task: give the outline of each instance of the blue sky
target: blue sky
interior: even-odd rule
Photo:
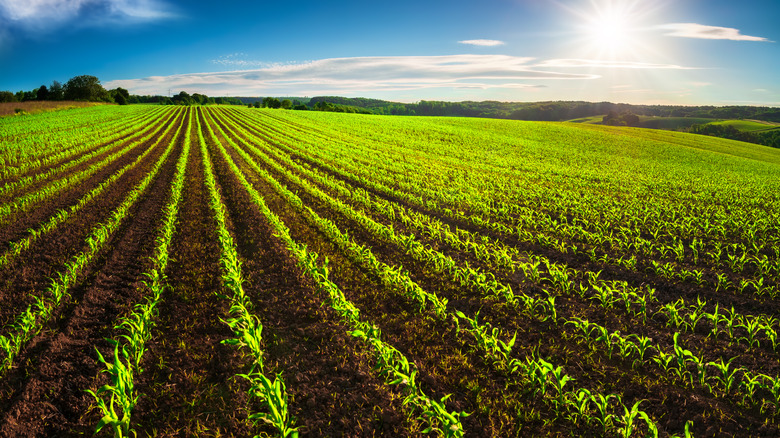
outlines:
[[[329,94],[378,98],[409,102],[421,100],[490,100],[513,101],[578,100],[657,104],[780,105],[780,1],[776,0],[503,0],[331,1],[292,0],[284,2],[224,0],[0,0],[0,90],[28,90],[83,74],[97,75],[107,88],[122,86],[137,94],[165,94],[182,90],[216,96],[309,96]]]

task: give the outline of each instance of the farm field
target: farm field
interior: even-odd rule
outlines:
[[[716,125],[723,125],[732,126],[740,131],[757,132],[765,132],[780,129],[780,123],[776,123],[756,120],[725,120],[727,121],[713,122]]]
[[[639,116],[640,126],[645,128],[669,130],[675,131],[689,128],[695,124],[699,124],[716,123],[718,119],[694,117],[666,117],[644,116]],[[602,124],[605,115],[600,115],[568,120],[567,122],[573,123],[590,124]],[[729,121],[723,121],[723,123],[728,122],[743,122],[739,120],[733,120]],[[756,122],[749,122],[751,126],[757,124]],[[740,130],[740,126],[735,126]]]
[[[674,132],[580,124],[457,118],[378,116],[213,106],[209,107],[128,106],[101,106],[0,119],[0,436],[116,435],[205,436],[595,436],[780,436],[780,192],[780,150],[722,139]]]
[[[680,117],[662,117],[640,116],[639,115],[641,126],[645,128],[669,130],[678,130],[690,128],[694,124],[704,125],[708,124],[715,125],[732,126],[739,131],[748,132],[768,132],[780,129],[780,124],[772,122],[757,120],[743,120],[739,119],[723,120],[708,118]],[[604,115],[567,120],[568,123],[591,124],[602,124]]]
[[[90,102],[64,101],[57,102],[47,101],[27,101],[25,102],[4,102],[0,103],[0,117],[13,115],[21,111],[30,114],[42,112],[59,111],[65,109],[80,108],[100,105],[100,103]]]

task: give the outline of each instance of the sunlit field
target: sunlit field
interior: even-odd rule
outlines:
[[[435,117],[397,117],[215,106],[96,106],[94,107],[0,119],[0,406],[3,435],[98,435],[311,436],[772,436],[780,434],[780,363],[777,356],[780,304],[780,149],[676,132],[580,124]]]

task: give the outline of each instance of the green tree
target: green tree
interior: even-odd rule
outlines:
[[[274,108],[276,109],[281,107],[281,103],[278,99],[271,97],[265,97],[262,102],[263,103],[263,107],[270,108]]]
[[[48,90],[48,100],[64,100],[64,89],[62,85],[59,81],[53,80]]]
[[[16,101],[21,102],[35,100],[37,99],[37,90],[25,91],[20,90],[16,94]]]
[[[47,100],[49,99],[49,95],[48,88],[44,85],[42,85],[37,91],[37,100],[41,101],[42,100]]]
[[[285,99],[281,101],[281,108],[286,109],[291,109],[293,105],[291,100],[287,99]]]
[[[108,93],[103,87],[97,77],[89,75],[81,75],[72,78],[64,85],[64,93],[65,99],[70,100],[101,101],[110,101]]]
[[[16,100],[15,94],[9,91],[0,91],[0,103],[9,102],[15,102]]]
[[[192,97],[186,92],[185,91],[181,91],[180,93],[172,97],[173,103],[179,105],[191,105],[193,101],[192,102]]]
[[[202,105],[206,104],[208,102],[208,98],[205,94],[193,93],[192,98],[193,102],[197,104]]]
[[[114,102],[118,104],[119,105],[125,105],[129,102],[127,102],[127,98],[125,98],[123,94],[119,93],[118,93],[114,95]]]
[[[128,103],[130,96],[129,91],[123,88],[119,87],[111,90],[110,89],[109,94],[114,102],[120,105],[124,105]]]

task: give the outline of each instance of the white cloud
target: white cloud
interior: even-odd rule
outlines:
[[[477,39],[473,40],[463,40],[458,42],[461,44],[480,46],[498,46],[506,44],[503,41],[486,39]]]
[[[108,3],[110,10],[115,14],[141,20],[156,20],[176,17],[175,14],[165,5],[155,0],[103,0]]]
[[[10,23],[37,30],[53,30],[54,25],[62,25],[67,22],[71,22],[80,26],[89,25],[97,25],[109,23],[133,23],[170,18],[177,16],[169,6],[158,0],[0,0],[0,17]]]
[[[105,83],[108,88],[120,86],[138,94],[165,94],[168,89],[217,95],[225,94],[251,96],[274,95],[311,95],[337,93],[344,94],[360,93],[373,95],[377,92],[445,88],[477,87],[485,89],[508,88],[535,88],[539,85],[523,84],[523,80],[578,79],[595,79],[599,75],[536,70],[529,62],[534,58],[517,57],[504,55],[451,55],[447,56],[414,56],[331,58],[296,64],[277,64],[257,69],[221,72],[184,74],[112,81]],[[226,59],[242,58],[238,56]]]
[[[768,38],[754,36],[742,35],[739,30],[734,28],[711,26],[692,23],[672,23],[658,26],[659,29],[670,31],[664,35],[671,36],[691,38],[728,40],[743,41],[758,41],[769,42]]]
[[[536,67],[549,67],[566,68],[573,67],[577,68],[586,67],[613,68],[636,69],[691,69],[693,68],[670,64],[659,64],[638,62],[622,61],[583,59],[552,59],[537,64]]]
[[[70,16],[81,8],[85,0],[0,0],[0,11],[2,11],[4,17],[14,21],[21,21],[35,19],[41,16],[47,17],[57,17]]]

